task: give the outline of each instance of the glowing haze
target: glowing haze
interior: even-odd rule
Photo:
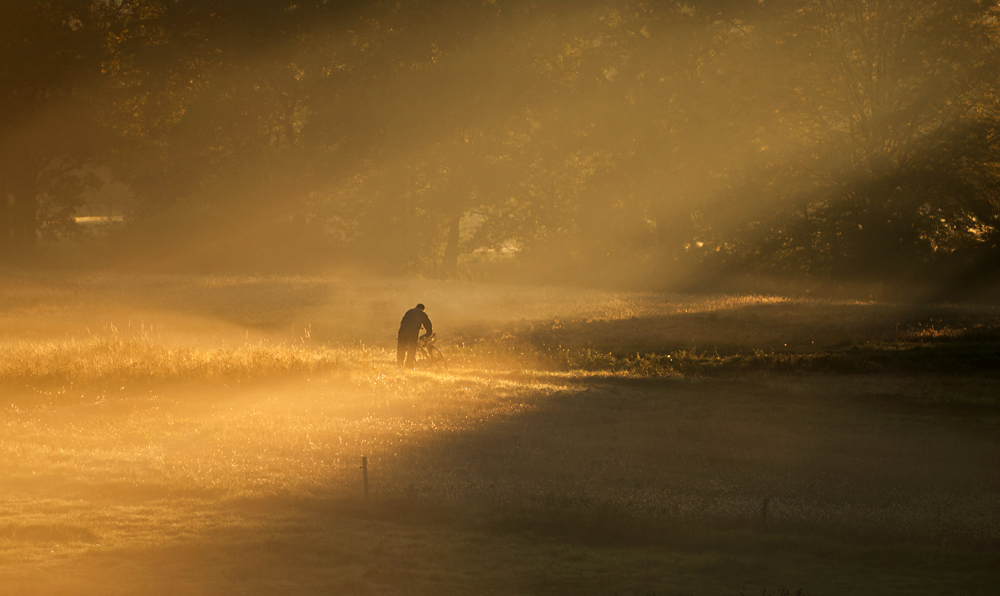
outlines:
[[[391,0],[0,0],[0,595],[161,594],[990,594],[997,593],[1000,309],[988,300],[1000,270],[1000,61],[996,2],[983,0]],[[444,360],[418,357],[415,370],[396,366],[399,318],[423,302]]]
[[[969,0],[945,3],[895,0],[642,2],[164,2],[115,0],[10,5],[4,8],[5,40],[1,181],[8,198],[0,212],[0,249],[8,262],[26,259],[41,239],[79,235],[76,216],[126,215],[82,262],[179,268],[293,271],[342,266],[437,275],[511,275],[603,283],[676,285],[749,274],[832,280],[975,287],[986,279],[997,254],[996,19],[993,3]],[[105,213],[104,192],[118,193],[119,213]]]

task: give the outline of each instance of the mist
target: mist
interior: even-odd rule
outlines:
[[[355,267],[378,273],[490,279],[545,279],[616,287],[724,287],[728,279],[771,278],[800,283],[904,286],[957,296],[992,285],[996,251],[995,106],[996,20],[990,3],[834,2],[550,3],[510,2],[308,2],[202,3],[180,2],[67,2],[6,7],[5,81],[3,253],[6,264],[22,264],[43,253],[66,266],[293,272]],[[94,239],[75,224],[80,214],[95,214],[105,185],[128,188],[123,223]]]
[[[0,594],[719,594],[995,594],[999,578],[1000,270],[1000,14],[993,0],[751,0],[659,1],[400,0],[56,0],[0,3]],[[412,338],[404,321],[418,310],[428,319]]]

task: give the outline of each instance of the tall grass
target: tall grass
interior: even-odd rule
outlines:
[[[908,311],[871,306],[852,322],[839,315],[840,306],[828,304],[830,312],[814,313],[815,305],[797,305],[774,312],[754,310],[743,313],[715,313],[694,318],[684,315],[608,321],[586,320],[561,320],[516,324],[507,329],[463,333],[451,348],[454,358],[471,366],[510,367],[565,371],[580,370],[647,376],[682,376],[753,372],[850,374],[888,372],[991,373],[1000,369],[1000,322],[988,315],[979,321],[959,311],[946,318],[916,317]],[[881,317],[878,324],[871,323],[871,317]]]
[[[958,593],[954,586],[995,586],[994,557],[1000,538],[996,443],[998,382],[988,364],[997,344],[998,311],[990,307],[913,307],[766,297],[688,297],[446,283],[257,278],[136,278],[50,281],[0,289],[0,486],[0,594],[20,576],[27,594],[124,593],[188,593],[197,580],[214,592],[281,593],[608,593],[614,590],[730,594],[739,585],[802,585],[812,593],[902,593],[891,580],[867,590],[854,588],[890,576],[930,582],[925,593]],[[427,303],[451,366],[450,370],[397,370],[391,349],[400,314],[418,300]],[[85,327],[125,319],[155,323],[161,331],[86,333]],[[866,366],[905,374],[741,375],[743,371],[867,372]],[[362,505],[361,456],[367,457],[371,495]],[[964,370],[979,357],[975,375],[925,375],[924,370]],[[767,528],[760,527],[760,505],[770,498]],[[65,574],[65,590],[49,590],[49,579]],[[501,586],[500,576],[530,579]],[[948,565],[959,570],[953,578],[937,571]]]
[[[180,381],[213,381],[256,379],[293,373],[334,370],[341,365],[342,353],[326,348],[313,348],[287,343],[249,343],[233,348],[168,347],[156,342],[147,334],[140,333],[130,337],[114,332],[80,339],[34,342],[23,341],[0,347],[0,387],[30,387],[51,385],[98,386],[149,384]]]

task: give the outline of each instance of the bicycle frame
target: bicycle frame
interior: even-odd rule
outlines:
[[[436,334],[432,333],[418,339],[416,355],[417,357],[417,363],[419,366],[422,362],[430,364],[437,368],[442,367],[447,367],[447,363],[443,353],[436,345]]]

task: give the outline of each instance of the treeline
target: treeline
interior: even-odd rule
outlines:
[[[386,270],[456,275],[480,262],[519,267],[548,276],[626,281],[750,273],[893,282],[920,281],[954,286],[984,283],[1000,266],[1000,113],[997,6],[984,0],[743,0],[530,2],[526,0],[415,0],[359,2],[328,0],[55,0],[3,3],[0,12],[0,206],[0,263],[27,259],[39,238],[72,236],[86,194],[111,179],[127,184],[134,198],[124,224],[103,241],[138,258],[208,263],[271,263],[277,267],[356,262]]]

